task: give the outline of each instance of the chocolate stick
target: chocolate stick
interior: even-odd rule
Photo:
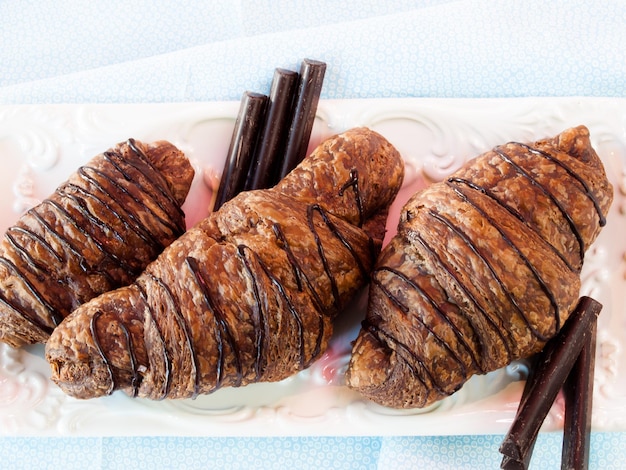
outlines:
[[[597,322],[594,321],[590,327],[590,332],[587,336],[581,352],[564,385],[565,407],[564,433],[562,453],[562,469],[586,470],[588,466],[591,430],[592,405],[596,344]]]
[[[246,190],[267,188],[275,184],[281,164],[280,159],[285,149],[291,120],[295,93],[297,92],[298,74],[293,71],[277,68],[274,74],[270,91],[268,108],[262,133],[255,154],[254,161],[250,167],[245,188]]]
[[[326,63],[306,58],[301,65],[300,78],[298,89],[297,101],[295,105],[293,121],[289,130],[289,134],[282,166],[280,170],[279,178],[283,178],[288,173],[305,157],[309,142],[314,122],[321,91],[326,68]]]
[[[501,465],[501,469],[506,470],[527,470],[529,467],[530,458],[533,452],[529,452],[526,459],[521,462],[504,455]],[[534,440],[532,447],[534,447]]]
[[[218,210],[222,204],[229,200],[244,189],[249,167],[254,154],[259,134],[262,127],[266,104],[268,97],[262,94],[245,91],[242,97],[222,175],[213,209]]]
[[[520,402],[518,413],[510,428],[508,433],[499,449],[502,454],[520,462],[524,461],[536,438],[542,424],[567,376],[571,370],[581,351],[586,338],[590,333],[590,326],[600,312],[603,305],[588,297],[582,297],[577,306],[558,334],[548,342],[541,353],[543,360],[537,367],[537,378],[526,399]]]
[[[528,468],[536,440],[535,438],[529,448],[529,450],[523,461],[515,460],[508,456],[504,456],[501,465],[501,469],[506,470],[524,470]],[[537,378],[536,367],[539,360],[539,354],[537,354],[531,358],[529,365],[529,371],[522,394],[520,399],[520,403],[526,400],[535,384]],[[519,415],[519,408],[515,418]]]

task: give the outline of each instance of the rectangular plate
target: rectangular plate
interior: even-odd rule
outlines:
[[[310,369],[279,383],[258,384],[236,389],[224,389],[198,399],[154,402],[130,398],[120,392],[105,398],[83,401],[65,396],[49,379],[49,370],[40,345],[17,350],[0,344],[0,435],[161,435],[216,436],[323,435],[428,435],[505,433],[515,413],[522,386],[525,365],[519,362],[486,375],[472,377],[460,391],[427,410],[396,411],[368,403],[342,385],[350,348],[364,314],[366,300],[364,294],[338,319],[331,347]],[[393,235],[401,206],[414,191],[449,174],[468,159],[507,141],[530,141],[554,135],[571,126],[583,124],[590,128],[593,145],[601,156],[616,193],[606,227],[586,257],[581,294],[591,295],[605,305],[599,321],[595,384],[593,428],[600,431],[626,430],[626,297],[626,100],[589,98],[527,99],[415,99],[321,101],[309,149],[328,136],[356,126],[367,126],[383,134],[400,150],[406,162],[405,184],[393,206],[388,222],[389,236]],[[190,226],[206,214],[222,168],[239,103],[229,102],[169,104],[0,106],[0,152],[3,167],[0,176],[0,228],[3,232],[25,210],[49,195],[70,173],[93,156],[130,137],[145,141],[168,139],[188,154],[198,172],[185,207]],[[562,402],[559,398],[545,423],[545,432],[562,427]]]

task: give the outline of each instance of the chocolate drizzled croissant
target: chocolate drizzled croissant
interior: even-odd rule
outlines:
[[[415,194],[402,210],[397,234],[383,251],[372,275],[368,312],[353,349],[346,377],[348,385],[379,404],[398,408],[423,407],[455,392],[471,375],[485,373],[537,352],[563,325],[579,299],[580,277],[584,254],[603,226],[613,195],[602,164],[590,143],[588,130],[583,126],[567,130],[554,138],[532,144],[510,143],[497,147],[469,162],[446,180]]]
[[[403,165],[400,155],[381,135],[361,127],[327,140],[274,188],[241,193],[177,240],[131,285],[102,295],[76,310],[55,331],[46,345],[46,356],[52,367],[52,379],[68,394],[81,398],[98,397],[120,388],[130,395],[154,399],[195,397],[226,386],[240,386],[254,382],[281,380],[309,366],[325,349],[332,332],[332,320],[366,282],[382,243],[387,212],[403,180]]]
[[[190,187],[194,171],[184,154],[171,144],[163,141],[148,145],[131,139],[95,157],[79,169],[48,198],[22,215],[15,225],[9,228],[0,242],[0,340],[15,347],[30,343],[45,342],[52,331],[73,309],[104,292],[130,283],[168,245],[185,231],[185,219],[181,208]]]

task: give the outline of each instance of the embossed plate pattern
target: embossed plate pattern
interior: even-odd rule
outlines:
[[[66,397],[50,380],[41,345],[18,350],[0,344],[0,435],[199,435],[203,436],[308,435],[429,435],[505,433],[516,409],[525,368],[520,362],[486,375],[473,377],[459,392],[427,410],[399,411],[372,405],[342,385],[350,347],[364,314],[365,298],[362,294],[338,321],[330,350],[308,370],[282,382],[227,389],[192,400],[154,402],[129,398],[119,392],[101,399],[82,401]],[[616,194],[606,228],[586,256],[582,293],[595,297],[605,305],[599,323],[593,425],[599,431],[626,430],[626,237],[626,100],[586,98],[463,100],[418,99],[321,101],[310,147],[333,134],[354,126],[366,125],[382,133],[400,150],[408,166],[404,185],[387,222],[392,235],[402,203],[417,189],[444,177],[468,159],[496,145],[512,140],[528,141],[558,133],[568,127],[585,123],[590,129],[594,146],[602,157]],[[205,215],[220,173],[239,103],[232,102],[168,104],[0,106],[0,228],[3,232],[22,212],[45,197],[77,167],[96,154],[129,137],[147,141],[167,138],[187,153],[198,172],[185,208],[190,225]],[[558,399],[542,429],[549,431],[562,427],[562,401]]]

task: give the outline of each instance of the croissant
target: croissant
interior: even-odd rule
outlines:
[[[131,139],[95,157],[79,169],[49,197],[23,214],[15,224],[7,230],[0,244],[0,340],[14,347],[46,341],[50,334],[73,309],[104,292],[130,283],[168,245],[185,231],[185,220],[181,207],[189,190],[195,172],[186,157],[172,143],[161,141],[150,145]]]
[[[327,140],[273,188],[240,193],[173,243],[131,285],[106,293],[76,309],[54,332],[46,346],[46,357],[52,368],[52,378],[65,393],[80,398],[103,396],[119,389],[131,395],[153,399],[194,397],[228,386],[242,386],[253,382],[281,380],[307,367],[325,351],[333,329],[332,320],[368,280],[384,236],[387,211],[402,183],[404,166],[400,155],[385,138],[366,128],[356,128]]]
[[[601,161],[591,145],[587,128],[580,126],[532,144],[512,143],[499,146],[469,162],[445,181],[434,184],[412,196],[402,209],[397,233],[383,250],[372,275],[367,314],[354,345],[346,374],[347,385],[378,404],[396,408],[417,408],[426,406],[455,392],[472,374],[483,374],[538,352],[549,338],[556,334],[576,305],[579,297],[581,271],[584,255],[604,224],[613,194]]]

